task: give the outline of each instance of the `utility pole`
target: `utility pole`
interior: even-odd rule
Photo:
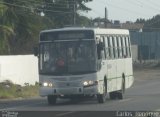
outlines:
[[[77,8],[75,7],[77,7],[76,0],[73,0],[73,24],[75,27],[76,23],[76,12]]]
[[[105,23],[105,28],[107,28],[108,15],[107,8],[106,6],[105,9],[105,18],[104,25]]]

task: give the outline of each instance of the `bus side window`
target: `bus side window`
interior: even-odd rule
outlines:
[[[119,49],[119,58],[122,58],[122,48],[121,37],[118,37]]]
[[[112,48],[113,54],[113,59],[115,59],[115,50],[114,46],[115,48],[114,44],[115,46],[114,41],[114,37],[111,37],[112,42],[111,40],[112,44]]]
[[[115,41],[115,37],[112,37],[112,41],[113,45],[112,43],[113,47],[112,45],[113,51],[113,57],[115,60],[116,56],[116,50]]]
[[[128,51],[128,57],[131,57],[131,50],[130,46],[131,48],[130,44],[129,37],[127,37],[127,41],[128,47],[127,45]]]
[[[107,58],[106,45],[105,41],[105,37],[103,35],[102,39],[103,47],[103,57],[102,55],[103,59],[105,59]]]
[[[114,39],[114,43],[115,53],[115,58],[118,58],[118,50],[117,41],[117,37],[115,35]]]
[[[113,59],[113,47],[112,38],[111,35],[108,39],[108,41],[109,47],[108,45],[110,53],[110,58]]]
[[[117,47],[118,58],[120,58],[120,52],[119,41],[119,37],[116,37]]]
[[[110,54],[108,42],[108,37],[105,37],[105,44],[106,54],[106,58],[109,59],[110,58]]]
[[[125,37],[125,41],[126,49],[126,57],[129,57],[129,48],[128,41],[128,37]]]
[[[128,49],[129,53],[129,57],[131,57],[131,48],[130,37],[127,38],[128,42],[128,48],[129,50]]]
[[[125,58],[126,58],[126,49],[125,46],[126,48],[125,41],[124,35],[121,39],[122,45],[122,57]]]

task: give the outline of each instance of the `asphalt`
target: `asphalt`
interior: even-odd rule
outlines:
[[[75,102],[73,102],[69,100],[58,100],[57,104],[53,106],[48,105],[47,102],[46,98],[37,97],[32,99],[24,99],[10,100],[0,101],[0,111],[10,111],[19,112],[19,116],[22,117],[30,116],[32,117],[34,114],[34,117],[39,116],[43,116],[50,117],[48,116],[57,117],[103,117],[122,116],[127,116],[127,114],[134,116],[136,112],[141,112],[139,111],[147,112],[151,112],[156,111],[160,112],[160,81],[160,70],[158,69],[146,69],[144,70],[138,70],[134,72],[135,81],[133,86],[129,89],[126,92],[123,100],[111,100],[107,98],[105,103],[103,104],[99,104],[95,98],[87,100],[83,100]],[[126,112],[131,112],[129,113],[118,113],[119,111]]]

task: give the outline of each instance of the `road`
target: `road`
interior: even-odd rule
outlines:
[[[101,117],[105,116],[106,117],[106,111],[160,111],[160,69],[147,69],[143,70],[139,69],[134,71],[134,75],[135,79],[134,85],[129,89],[126,92],[123,100],[110,100],[108,97],[105,104],[99,104],[96,99],[85,100],[77,102],[74,102],[74,103],[69,100],[58,100],[57,104],[53,106],[48,106],[46,98],[42,98],[24,99],[8,101],[0,101],[0,111],[6,110],[11,111],[38,111],[40,112],[49,111],[56,117],[75,117],[86,116],[90,116],[95,117],[100,114],[102,116]],[[104,112],[99,112],[99,111],[103,111]]]

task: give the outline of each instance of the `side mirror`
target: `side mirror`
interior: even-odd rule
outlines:
[[[101,41],[98,45],[98,47],[99,51],[100,51],[104,50],[104,45]]]
[[[39,52],[39,48],[38,47],[34,47],[33,49],[34,53],[34,56],[38,56]]]

